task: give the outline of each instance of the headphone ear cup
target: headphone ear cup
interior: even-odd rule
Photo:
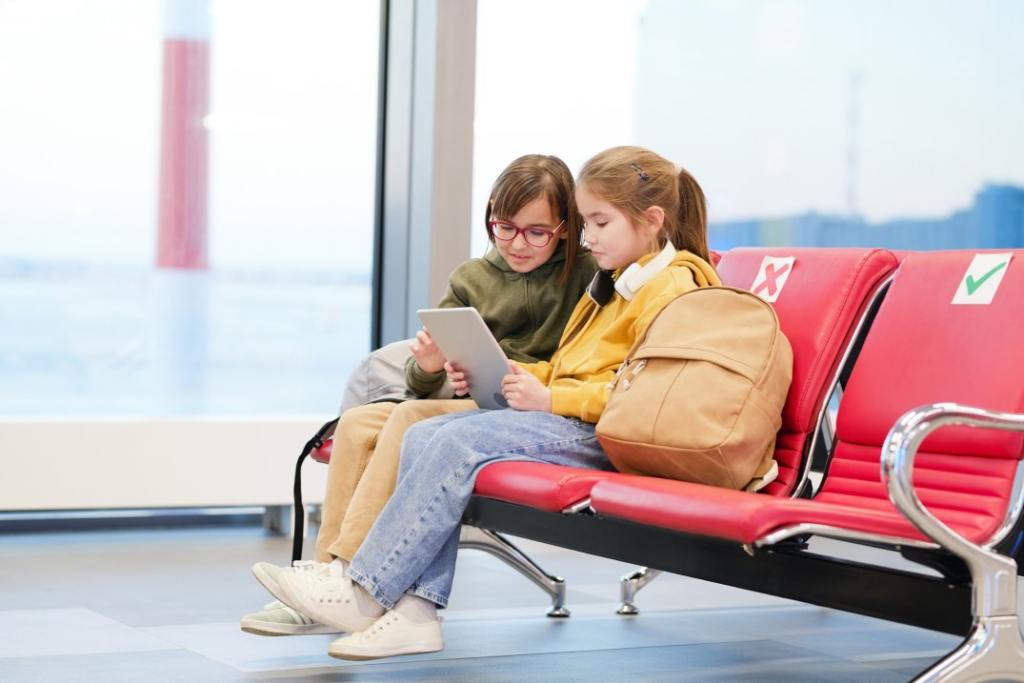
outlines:
[[[627,301],[631,301],[639,290],[665,268],[669,265],[677,252],[672,244],[668,242],[658,255],[646,264],[642,266],[637,263],[631,264],[615,281],[615,290]]]
[[[631,281],[643,272],[643,267],[635,263],[629,266],[617,279],[614,284],[615,290],[627,301],[631,301],[635,294]],[[644,282],[640,282],[636,288],[637,290]]]
[[[614,294],[615,288],[615,284],[610,271],[602,270],[598,270],[595,274],[587,290],[588,296],[599,306],[604,306],[610,301]]]

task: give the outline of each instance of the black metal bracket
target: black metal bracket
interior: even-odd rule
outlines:
[[[464,523],[599,556],[821,606],[958,635],[968,634],[972,623],[970,583],[832,557],[808,551],[800,543],[780,544],[748,554],[740,544],[720,539],[693,535],[598,515],[570,515],[540,511],[532,508],[474,495],[462,519]]]

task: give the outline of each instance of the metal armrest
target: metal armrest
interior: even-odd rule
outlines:
[[[917,683],[956,683],[989,680],[1009,680],[1024,681],[1024,644],[1017,614],[1017,568],[1014,560],[971,542],[942,522],[923,506],[912,484],[913,465],[917,450],[928,435],[943,426],[959,425],[1024,432],[1024,415],[996,412],[950,403],[939,403],[920,407],[904,414],[889,432],[883,445],[881,473],[891,500],[904,516],[929,538],[964,561],[971,572],[973,627],[959,647],[915,678]],[[1014,502],[997,536],[1020,512],[1019,500]]]
[[[881,474],[891,500],[901,513],[925,535],[966,562],[975,580],[974,596],[976,617],[1016,614],[1016,563],[1011,559],[969,541],[937,518],[922,504],[915,491],[912,481],[914,459],[921,444],[930,433],[945,426],[960,425],[1016,431],[1024,431],[1024,415],[997,412],[951,403],[938,403],[920,407],[904,414],[889,432],[884,443],[881,461]]]

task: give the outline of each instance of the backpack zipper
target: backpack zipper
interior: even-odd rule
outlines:
[[[608,390],[614,390],[615,386],[621,381],[622,385],[624,391],[628,390],[634,380],[635,381],[637,375],[646,367],[647,359],[641,359],[631,369],[628,377],[622,378],[630,366],[631,362],[630,360],[625,361],[621,364],[614,377],[609,382],[607,386]]]

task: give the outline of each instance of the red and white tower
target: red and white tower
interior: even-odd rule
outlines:
[[[162,115],[159,184],[159,214],[156,265],[161,268],[207,269],[208,265],[207,237],[208,223],[208,137],[204,122],[209,110],[209,73],[210,57],[208,0],[164,0]]]

